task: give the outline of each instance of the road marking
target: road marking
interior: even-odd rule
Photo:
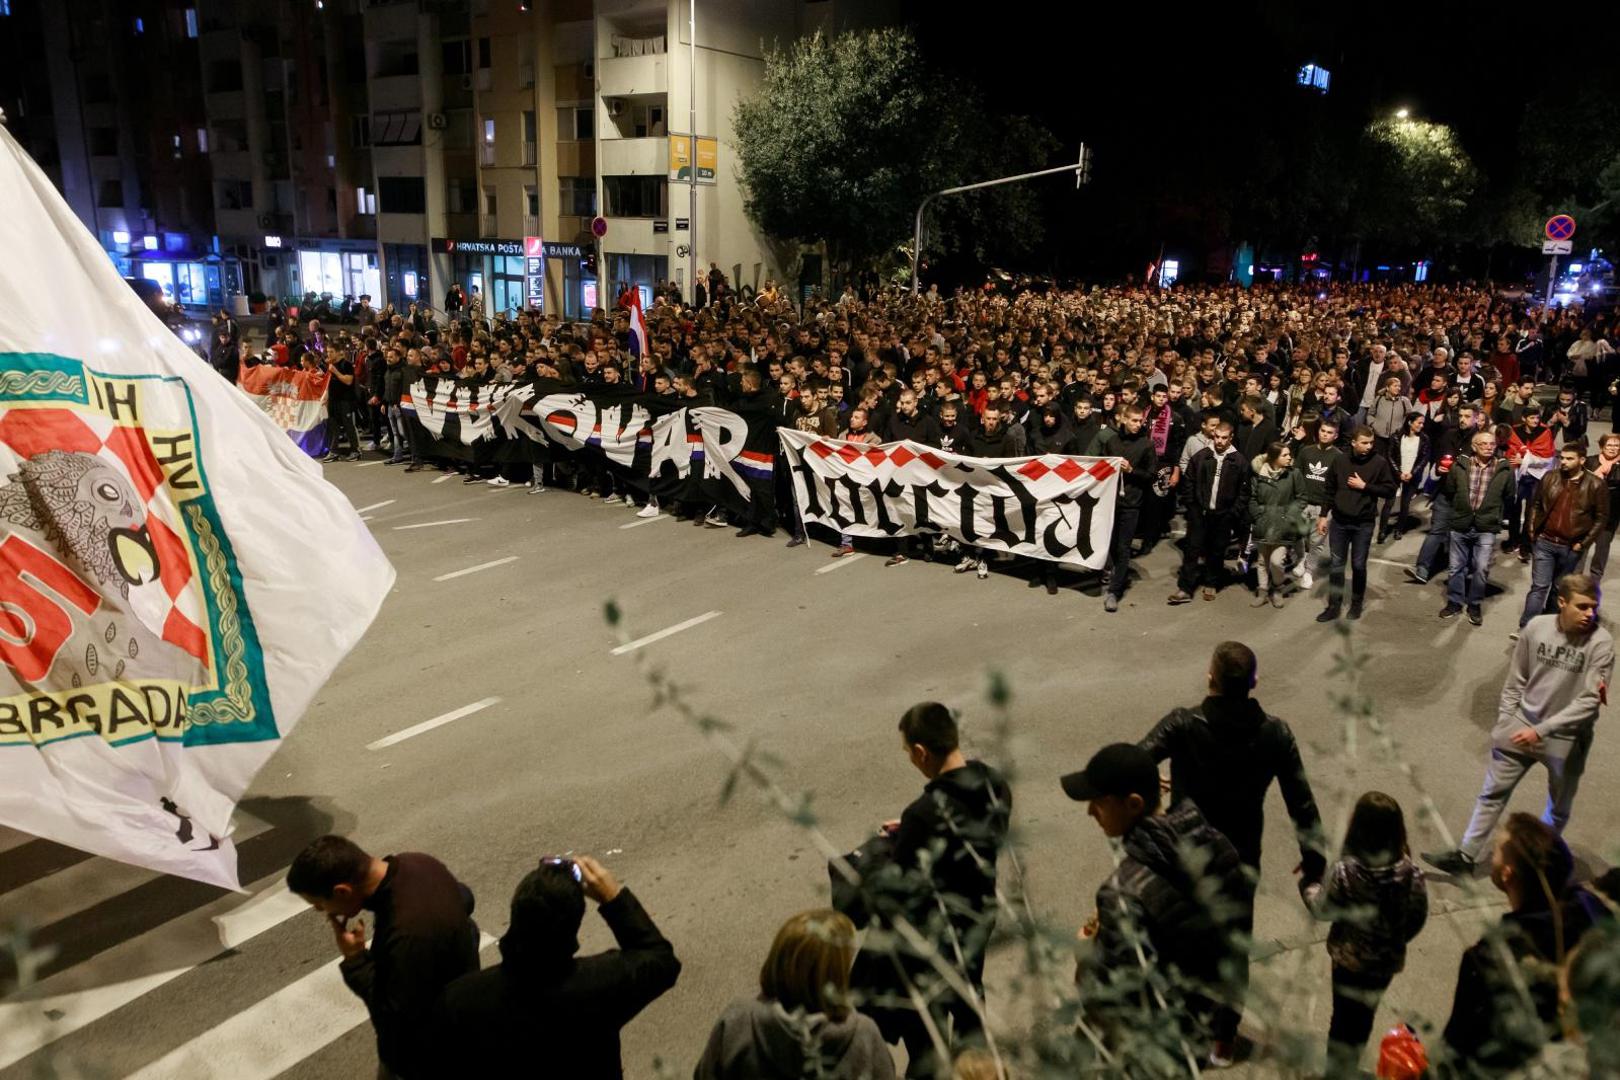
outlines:
[[[459,518],[397,526],[393,527],[395,531],[400,531],[468,522],[478,520],[477,518]]]
[[[701,624],[719,616],[723,613],[717,610],[708,612],[646,636],[618,646],[611,650],[611,655],[616,656],[626,654],[640,648]]]
[[[92,858],[46,875],[0,895],[0,926],[11,925],[21,919],[36,927],[52,925],[162,876],[159,872],[104,858]],[[242,813],[231,839],[238,843],[270,830],[270,824]]]
[[[346,987],[339,969],[341,958],[329,962],[130,1075],[131,1080],[249,1080],[273,1078],[291,1068],[367,1020],[366,1006]],[[496,941],[489,934],[480,935],[480,952]]]
[[[619,526],[620,530],[631,529],[656,522],[669,519],[670,515],[660,514],[651,518],[641,519]]]
[[[396,499],[388,499],[364,507],[358,508],[357,513],[364,514],[390,505],[396,502]]]
[[[237,908],[212,918],[222,949],[236,949],[262,932],[309,908],[307,902],[289,890],[284,879],[272,888],[254,896]]]
[[[367,744],[366,749],[373,751],[389,747],[410,738],[475,713],[500,702],[500,697],[490,697],[410,727]]]
[[[843,556],[815,570],[815,574],[825,574],[867,557],[865,553],[855,552]]]
[[[79,1030],[221,954],[216,918],[244,905],[243,897],[233,893],[100,953],[85,962],[55,974],[0,1003],[0,1069],[4,1069],[32,1053]],[[283,882],[279,873],[248,886],[256,895]],[[297,910],[277,909],[284,919],[309,908],[301,903]],[[149,972],[136,978],[119,980],[131,970]],[[260,933],[276,924],[267,922],[256,930]]]
[[[452,473],[446,473],[430,482],[436,484],[442,483],[454,478],[458,474]]]
[[[1368,564],[1387,566],[1399,569],[1403,569],[1412,565],[1411,563],[1379,558],[1374,558],[1368,557]]]
[[[437,583],[457,578],[516,561],[519,556],[511,556],[475,565],[471,567],[437,576],[433,580]]]
[[[359,463],[356,467],[367,467],[386,464],[388,459],[378,459]]]
[[[7,851],[38,839],[33,835],[4,827],[0,827],[0,853]]]

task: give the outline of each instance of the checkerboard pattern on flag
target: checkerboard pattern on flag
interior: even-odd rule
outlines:
[[[848,535],[885,538],[901,535],[946,535],[969,547],[994,550],[1096,570],[1106,562],[1119,483],[1117,459],[1050,455],[1002,459],[973,458],[909,442],[875,445],[832,439],[784,428],[777,431],[801,518]]]
[[[243,365],[239,373],[239,385],[252,401],[306,453],[315,458],[327,452],[328,445],[327,420],[328,416],[327,393],[330,376],[324,372],[279,367],[271,363],[251,367]]]
[[[291,388],[268,414],[186,348],[137,297],[44,175],[0,127],[0,295],[29,298],[0,310],[0,824],[129,863],[228,887],[238,886],[231,827],[237,800],[374,617],[393,581],[393,571],[353,508],[288,434],[321,429],[325,379],[265,371]]]

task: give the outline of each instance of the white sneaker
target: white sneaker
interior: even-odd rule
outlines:
[[[528,494],[538,494],[545,493],[546,489],[543,483],[537,483],[531,482],[527,487]]]
[[[718,528],[728,527],[725,515],[718,510],[714,510],[707,515],[704,520],[707,526]]]
[[[1313,576],[1308,569],[1300,573],[1299,581],[1300,587],[1305,590],[1310,590],[1313,585]]]
[[[976,568],[976,575],[981,580],[987,579],[989,575],[989,570],[987,562],[981,559],[977,561]]]
[[[488,485],[496,487],[510,487],[512,482],[503,476],[497,476],[486,481]]]
[[[602,499],[603,505],[617,505],[624,501],[617,493],[609,495]]]
[[[977,560],[971,557],[965,557],[954,567],[954,572],[959,573],[964,573],[974,570],[977,565]]]
[[[635,517],[647,519],[659,516],[659,508],[656,500],[649,500],[647,504],[637,511]]]

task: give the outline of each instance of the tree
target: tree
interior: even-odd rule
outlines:
[[[928,68],[912,36],[903,30],[884,29],[827,37],[819,33],[784,50],[769,50],[759,91],[736,106],[733,122],[746,210],[754,224],[773,237],[808,244],[825,243],[832,266],[872,265],[911,235],[916,205],[932,191],[999,174],[1030,160],[1038,168],[1056,140],[1027,118],[988,118],[978,94]],[[962,246],[961,237],[972,233],[971,249],[981,256],[997,244],[1025,251],[1041,238],[1035,201],[1021,192],[964,201],[930,223],[930,248],[949,249]]]
[[[1447,244],[1465,239],[1468,224],[1467,211],[1480,179],[1478,171],[1448,125],[1409,119],[1384,119],[1373,122],[1364,130],[1357,162],[1354,226],[1365,240],[1387,243],[1402,241]]]

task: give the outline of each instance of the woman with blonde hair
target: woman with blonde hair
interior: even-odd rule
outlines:
[[[694,1080],[742,1080],[746,1078],[793,1080],[810,1074],[830,1080],[891,1080],[895,1075],[893,1060],[875,1022],[853,1009],[850,997],[850,973],[856,952],[855,927],[847,917],[831,909],[814,909],[791,916],[778,932],[760,972],[760,995],[731,1002],[716,1024],[694,1073]]]

